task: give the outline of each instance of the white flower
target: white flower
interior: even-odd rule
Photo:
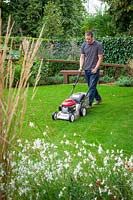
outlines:
[[[17,142],[20,143],[21,143],[21,139],[18,139]]]
[[[41,139],[37,138],[39,139],[34,140],[33,147],[31,148],[36,149],[40,149],[41,147]]]
[[[82,156],[81,152],[78,152],[78,156],[81,157],[82,157]]]
[[[82,170],[81,163],[82,162],[79,162],[74,170],[73,174],[74,172],[74,176],[75,175],[79,174],[80,170]]]
[[[86,145],[87,144],[85,140],[82,140],[82,144]]]
[[[94,142],[93,144],[89,144],[89,146],[94,147],[96,146]]]
[[[34,123],[33,122],[29,122],[29,126],[32,127],[34,127]]]
[[[71,144],[70,143],[69,140],[66,140],[65,143],[67,145]]]
[[[113,194],[112,193],[109,189],[108,194],[109,195]]]
[[[63,187],[62,190],[63,191],[67,188],[65,187]]]
[[[91,167],[93,170],[95,168],[95,164],[92,164]]]
[[[109,158],[107,155],[104,159],[104,161],[103,161],[105,166],[107,166]]]
[[[91,184],[89,184],[90,189],[93,185],[92,182]]]
[[[102,186],[105,182],[104,178],[101,183]],[[105,185],[105,187],[106,187],[106,186]]]
[[[103,150],[100,144],[98,148],[98,153],[101,154]]]
[[[93,161],[95,161],[96,160],[94,156],[93,156],[91,152],[88,154],[88,157]]]
[[[65,155],[68,156],[70,155],[68,151],[64,151]]]
[[[69,168],[69,164],[67,162],[65,165],[64,163],[64,168],[67,169]]]
[[[63,192],[61,190],[58,196],[60,199],[63,195]]]
[[[43,133],[43,136],[46,136],[47,134],[47,132],[45,130]]]
[[[108,150],[107,148],[106,153],[109,154],[109,149]]]

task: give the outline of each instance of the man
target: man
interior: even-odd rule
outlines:
[[[89,90],[88,89],[89,101],[89,106],[86,108],[91,108],[92,104],[95,98],[96,100],[96,104],[97,104],[101,103],[102,99],[96,87],[99,79],[99,70],[101,63],[103,59],[103,49],[102,45],[98,41],[94,40],[92,32],[88,32],[86,33],[85,34],[85,42],[82,44],[81,49],[80,62],[80,66],[79,71],[81,71],[84,67],[85,73],[85,77],[88,84]]]

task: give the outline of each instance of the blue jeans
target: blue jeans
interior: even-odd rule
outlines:
[[[85,76],[89,89],[87,93],[89,94],[87,94],[89,97],[89,105],[91,106],[95,98],[96,100],[97,101],[101,101],[101,96],[100,96],[96,87],[97,87],[97,85],[99,78],[99,69],[96,73],[92,73],[91,70],[85,70]]]

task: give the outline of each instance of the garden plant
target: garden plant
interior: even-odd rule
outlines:
[[[1,174],[0,183],[1,181],[0,196],[1,199],[7,199],[7,195],[6,190],[8,183],[10,175],[11,177],[12,172],[10,163],[11,159],[10,155],[10,151],[13,142],[18,132],[21,133],[24,116],[26,109],[27,95],[29,86],[27,82],[30,76],[30,70],[33,64],[36,55],[38,50],[41,43],[41,37],[43,28],[38,39],[36,42],[34,41],[26,43],[24,56],[22,64],[21,72],[19,81],[16,83],[15,88],[13,88],[14,76],[14,71],[11,58],[12,52],[12,46],[13,40],[9,45],[9,40],[13,26],[11,22],[11,17],[9,17],[6,34],[3,47],[2,49],[2,43],[1,32],[2,28],[1,9],[0,11],[0,156]],[[35,84],[34,91],[39,78],[41,64],[36,78]],[[7,50],[9,47],[9,51],[8,60],[7,59]],[[6,184],[4,190],[2,188],[2,183]],[[5,172],[3,174],[2,168]]]

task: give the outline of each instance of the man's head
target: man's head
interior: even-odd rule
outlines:
[[[86,32],[85,35],[85,39],[88,44],[92,44],[94,41],[93,37],[93,33],[91,32]]]

